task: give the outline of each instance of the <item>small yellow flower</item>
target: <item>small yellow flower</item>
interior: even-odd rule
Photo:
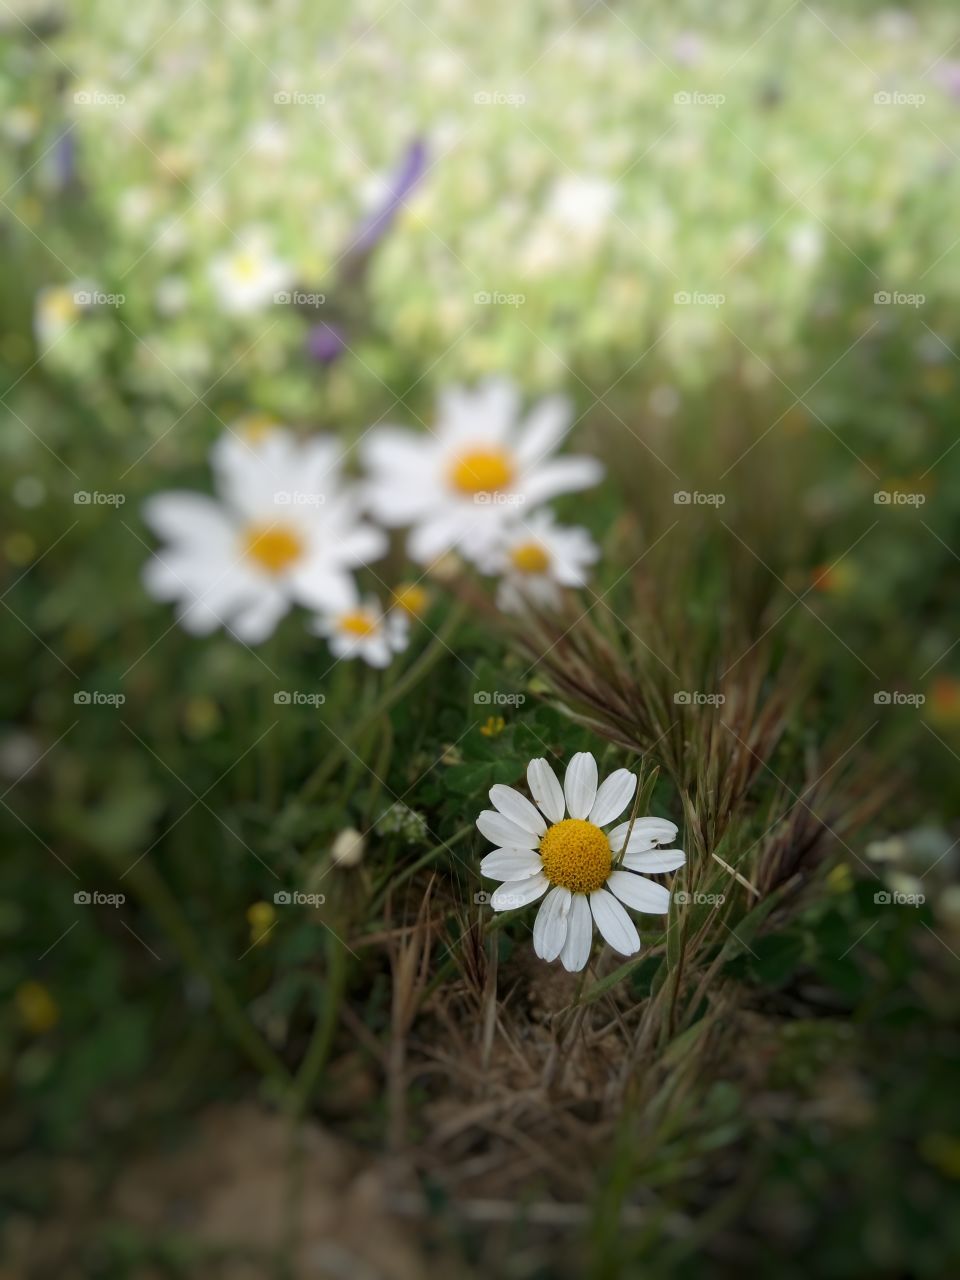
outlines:
[[[853,886],[854,881],[851,869],[848,864],[842,863],[834,867],[827,876],[827,884],[830,892],[839,895],[848,893]]]
[[[484,736],[491,737],[497,736],[504,731],[506,724],[504,716],[489,716],[484,724],[480,726],[480,731]]]
[[[250,940],[252,945],[261,945],[266,939],[276,920],[276,911],[272,904],[264,901],[259,901],[250,905],[247,910],[246,917],[250,927]]]
[[[49,990],[42,983],[31,980],[23,983],[16,989],[14,999],[19,1016],[26,1029],[34,1035],[41,1035],[52,1029],[59,1022],[60,1013],[58,1005]]]
[[[405,612],[412,618],[420,618],[426,611],[430,599],[428,591],[417,583],[404,583],[395,589],[392,596],[392,602],[393,606]]]

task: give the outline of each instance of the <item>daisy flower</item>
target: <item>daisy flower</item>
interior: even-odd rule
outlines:
[[[497,597],[498,608],[508,612],[521,613],[528,603],[554,609],[561,603],[561,587],[582,587],[588,581],[588,569],[599,557],[599,550],[585,529],[557,525],[552,512],[544,510],[532,514],[528,520],[506,527],[498,540],[481,562],[484,572],[501,576]]]
[[[408,617],[404,612],[394,609],[384,613],[375,597],[370,596],[361,601],[355,590],[349,603],[338,608],[323,611],[310,627],[314,633],[327,639],[331,651],[336,659],[360,657],[372,667],[383,668],[388,666],[394,655],[407,647],[409,626]]]
[[[452,388],[441,396],[437,428],[427,435],[399,427],[381,427],[370,432],[361,451],[371,476],[366,497],[375,517],[388,526],[413,525],[407,548],[413,559],[426,565],[453,548],[472,559],[489,548],[504,525],[514,519],[520,507],[529,510],[560,493],[587,488],[600,480],[603,471],[598,461],[585,457],[551,458],[571,425],[572,411],[567,399],[555,395],[539,402],[521,423],[518,391],[506,380],[491,379],[475,390]]]
[[[163,493],[151,498],[143,511],[148,524],[168,545],[145,566],[144,581],[154,598],[179,601],[178,618],[186,630],[204,635],[222,624],[246,644],[264,640],[295,601],[312,609],[351,609],[356,593],[351,571],[381,556],[386,548],[386,536],[361,518],[355,491],[340,481],[340,445],[330,437],[302,441],[281,427],[260,436],[241,437],[228,432],[215,445],[212,456],[218,498],[187,492]]]
[[[34,310],[34,330],[38,345],[44,350],[57,342],[90,306],[96,290],[91,284],[78,283],[73,285],[51,286],[39,290],[36,296]]]
[[[249,230],[239,237],[239,244],[228,252],[214,257],[209,266],[209,275],[222,309],[231,314],[248,314],[261,309],[274,301],[276,293],[285,290],[291,282],[292,274],[290,267],[274,255],[264,234],[255,230]]]
[[[522,907],[543,897],[533,928],[535,954],[549,962],[559,957],[565,969],[574,973],[584,969],[590,954],[594,925],[611,948],[626,957],[640,950],[640,936],[623,904],[643,913],[665,914],[670,905],[669,889],[641,875],[675,870],[686,861],[683,851],[659,847],[676,839],[677,825],[663,818],[642,817],[604,831],[631,803],[638,779],[626,769],[615,770],[599,787],[596,759],[589,752],[575,754],[567,767],[563,788],[546,759],[533,759],[527,769],[527,782],[535,804],[514,788],[498,784],[488,792],[495,809],[482,812],[476,824],[482,835],[498,847],[481,861],[481,874],[502,881],[491,897],[491,906],[497,911]]]

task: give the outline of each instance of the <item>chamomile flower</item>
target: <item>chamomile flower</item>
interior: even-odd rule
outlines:
[[[587,583],[589,567],[599,558],[599,550],[585,529],[557,525],[552,512],[545,510],[532,514],[528,519],[505,528],[498,540],[481,562],[484,572],[501,576],[497,597],[498,608],[520,614],[528,604],[551,608],[557,607],[561,600],[561,589],[580,587]]]
[[[375,668],[386,668],[395,654],[407,648],[409,627],[408,616],[402,611],[394,609],[384,613],[375,597],[371,596],[361,600],[355,591],[350,600],[337,608],[324,610],[311,626],[313,632],[327,639],[331,652],[337,659],[359,657]]]
[[[426,565],[454,548],[472,560],[489,549],[502,528],[521,511],[529,511],[560,493],[587,488],[600,480],[603,470],[596,460],[584,457],[551,458],[571,425],[572,411],[568,401],[559,395],[540,401],[523,421],[519,421],[519,394],[507,380],[491,379],[476,389],[453,388],[441,395],[439,421],[430,434],[392,426],[370,431],[362,451],[370,476],[366,499],[376,517],[389,526],[412,526],[407,548],[413,559]]]
[[[275,256],[265,235],[258,230],[247,230],[230,250],[216,257],[210,262],[209,273],[219,304],[224,311],[234,315],[247,314],[260,310],[274,301],[274,295],[285,290],[291,282],[292,274],[290,266]]]
[[[386,535],[360,518],[356,492],[341,481],[339,444],[329,437],[302,441],[280,427],[258,437],[225,434],[211,452],[218,498],[187,492],[157,494],[145,506],[145,520],[168,545],[145,566],[145,585],[156,599],[178,601],[178,619],[186,630],[204,635],[222,624],[246,644],[264,640],[295,601],[314,610],[352,608],[356,591],[351,571],[381,556],[386,548]]]
[[[563,788],[546,759],[533,759],[527,769],[527,782],[535,804],[514,788],[497,784],[488,793],[495,809],[482,812],[476,824],[482,835],[498,847],[481,861],[481,874],[502,882],[491,896],[491,906],[498,911],[521,907],[543,898],[534,925],[533,938],[536,955],[550,962],[559,957],[565,969],[574,973],[584,968],[590,955],[594,923],[610,948],[627,957],[640,949],[639,933],[623,904],[643,913],[664,914],[669,910],[670,891],[645,875],[676,870],[686,861],[683,851],[660,847],[675,840],[678,827],[667,819],[638,816],[631,830],[629,820],[604,831],[629,806],[637,784],[636,776],[623,768],[615,771],[598,787],[597,763],[591,752],[576,753],[567,767]]]

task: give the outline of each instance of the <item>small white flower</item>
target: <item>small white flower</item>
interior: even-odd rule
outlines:
[[[70,285],[49,286],[37,291],[34,308],[34,329],[38,345],[43,349],[50,347],[73,326],[92,304],[97,288],[88,282],[78,281]]]
[[[386,548],[386,537],[380,530],[360,520],[356,492],[340,480],[340,445],[329,436],[300,441],[283,427],[242,436],[227,432],[215,445],[211,457],[219,498],[188,492],[163,493],[149,499],[144,512],[148,525],[170,545],[148,562],[144,575],[147,588],[158,600],[179,600],[178,619],[187,631],[205,635],[222,623],[246,644],[264,640],[295,601],[313,609],[350,609],[356,593],[351,571],[381,556]]]
[[[599,787],[596,759],[588,752],[575,754],[567,767],[563,788],[546,759],[533,759],[527,769],[527,782],[536,805],[515,789],[497,784],[488,793],[496,809],[482,812],[476,824],[482,835],[498,847],[480,862],[483,876],[502,881],[491,897],[491,906],[498,911],[521,907],[546,896],[537,913],[533,933],[535,954],[549,962],[559,957],[565,969],[574,973],[585,968],[591,949],[594,923],[610,948],[629,957],[640,949],[640,937],[623,904],[643,913],[665,914],[670,905],[669,889],[643,875],[677,870],[686,860],[683,851],[659,847],[676,839],[677,825],[663,818],[637,817],[627,843],[630,821],[604,831],[630,804],[637,784],[636,776],[623,768],[615,771]]]
[[[292,278],[291,267],[273,254],[268,241],[261,231],[249,230],[239,237],[239,242],[226,253],[217,256],[210,262],[209,273],[219,302],[223,310],[231,314],[246,314],[260,310],[274,301],[274,295],[288,288]]]
[[[395,654],[405,649],[408,642],[409,618],[402,610],[391,610],[384,613],[375,597],[370,596],[361,601],[354,588],[351,600],[335,609],[325,609],[310,627],[313,632],[327,639],[331,652],[338,659],[359,657],[375,668],[386,668]]]
[[[335,838],[331,847],[331,855],[334,862],[343,867],[353,867],[359,865],[363,859],[366,846],[365,836],[353,827],[342,829]]]
[[[568,401],[558,395],[541,400],[519,424],[519,395],[512,383],[493,378],[474,390],[453,387],[441,396],[437,429],[426,435],[405,428],[385,427],[370,432],[361,451],[371,476],[366,498],[376,517],[389,526],[413,526],[407,546],[412,558],[425,565],[454,548],[472,560],[490,549],[504,525],[559,493],[582,489],[597,483],[603,473],[599,462],[586,457],[551,458],[570,426],[572,411]]]
[[[557,526],[552,512],[545,510],[533,514],[529,519],[505,528],[497,542],[481,560],[483,572],[502,576],[497,595],[498,608],[520,614],[528,603],[554,609],[561,603],[561,587],[573,588],[585,585],[588,579],[588,568],[599,558],[599,551],[585,528]]]

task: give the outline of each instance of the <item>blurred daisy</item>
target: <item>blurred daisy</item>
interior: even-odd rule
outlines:
[[[34,330],[38,346],[45,349],[57,342],[79,319],[82,313],[92,305],[95,289],[87,283],[78,282],[70,285],[52,286],[39,290],[36,296],[34,310]]]
[[[495,545],[481,561],[483,572],[502,576],[497,595],[498,608],[520,614],[528,604],[554,609],[561,603],[561,587],[582,587],[588,581],[588,569],[599,557],[599,550],[586,530],[578,527],[557,526],[552,511],[535,512],[527,521],[506,527]]]
[[[285,291],[293,278],[289,265],[274,256],[266,236],[261,231],[249,230],[239,237],[239,242],[233,249],[212,259],[209,268],[210,278],[222,309],[231,314],[247,314],[261,309],[274,302],[276,293]]]
[[[521,423],[518,391],[507,380],[491,379],[476,389],[453,388],[442,394],[437,428],[428,435],[395,426],[371,430],[361,450],[370,475],[366,498],[375,516],[389,526],[413,525],[407,548],[414,561],[429,563],[453,548],[472,559],[490,549],[503,527],[522,509],[529,510],[560,493],[587,488],[600,480],[603,470],[596,460],[584,457],[551,458],[570,426],[572,411],[567,399],[555,395],[539,402]]]
[[[567,767],[563,788],[546,759],[532,759],[527,770],[528,785],[536,805],[515,789],[497,784],[488,793],[495,809],[482,812],[476,824],[482,835],[498,847],[481,861],[481,874],[502,881],[491,897],[491,906],[498,911],[522,907],[543,897],[533,928],[535,954],[549,962],[558,958],[568,971],[575,972],[585,968],[591,949],[594,923],[609,947],[625,956],[640,950],[639,934],[623,904],[643,913],[664,914],[669,910],[670,892],[644,875],[675,870],[685,862],[684,852],[659,847],[676,839],[677,827],[670,821],[654,817],[637,817],[631,833],[629,820],[608,831],[603,830],[629,807],[636,787],[636,776],[623,768],[615,771],[598,787],[598,768],[592,753],[576,753]]]
[[[373,667],[386,668],[395,654],[405,649],[408,642],[408,616],[397,609],[384,613],[375,597],[370,596],[361,601],[355,592],[347,606],[323,611],[310,627],[313,632],[327,639],[332,654],[338,659],[359,657]]]
[[[280,427],[253,441],[227,433],[211,451],[218,498],[187,492],[163,493],[149,499],[143,515],[154,532],[169,544],[145,566],[144,582],[155,599],[179,601],[178,619],[187,631],[205,635],[221,624],[247,644],[264,640],[295,601],[315,610],[349,610],[356,594],[351,571],[381,556],[386,548],[386,535],[360,518],[356,493],[341,480],[339,444],[330,437],[301,441]]]

